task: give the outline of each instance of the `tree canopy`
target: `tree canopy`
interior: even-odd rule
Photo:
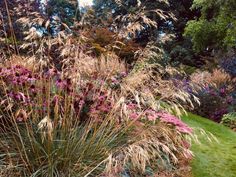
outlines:
[[[189,21],[185,30],[185,35],[191,37],[195,51],[199,52],[204,51],[210,51],[213,49],[225,49],[229,48],[236,47],[236,2],[235,0],[194,0],[193,4],[192,9],[196,9],[196,8],[201,10],[201,14],[200,18],[193,20]]]

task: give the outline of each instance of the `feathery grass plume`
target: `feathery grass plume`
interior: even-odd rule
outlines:
[[[160,124],[151,124],[146,127],[138,127],[137,131],[138,133],[136,138],[140,140],[132,142],[133,139],[130,140],[130,144],[123,147],[109,157],[109,162],[106,168],[106,173],[112,175],[115,171],[124,170],[132,175],[137,175],[137,174],[141,175],[147,173],[147,167],[151,167],[154,170],[153,173],[156,171],[161,171],[161,169],[167,169],[171,166],[170,164],[178,164],[178,159],[175,152],[181,150],[176,148],[176,144],[181,143],[181,141],[172,139],[171,137],[174,136],[174,132],[165,129],[165,125]],[[154,165],[159,164],[157,170]]]
[[[120,36],[127,37],[127,36],[132,37],[136,36],[138,33],[148,28],[157,28],[158,26],[157,22],[156,21],[157,18],[164,20],[170,19],[175,20],[174,16],[171,12],[167,12],[155,6],[148,6],[148,2],[144,1],[139,1],[133,2],[133,4],[132,9],[128,9],[126,8],[127,6],[126,1],[119,0],[115,0],[115,3],[122,9],[126,11],[127,11],[127,13],[122,15],[117,15],[114,21],[113,25],[115,30],[118,30],[115,32],[118,32]],[[155,0],[156,4],[161,4],[164,6],[169,6],[169,2],[166,0]]]
[[[165,109],[170,112],[180,115],[186,109],[182,106],[186,104],[192,107],[194,106],[193,102],[199,102],[197,97],[195,95],[195,89],[190,82],[189,86],[192,90],[192,92],[188,92],[185,87],[179,86],[184,84],[182,81],[175,79],[175,77],[182,74],[174,68],[170,66],[163,66],[159,64],[161,59],[163,56],[160,49],[154,46],[150,45],[145,48],[140,54],[139,52],[139,58],[133,69],[128,76],[124,79],[123,86],[124,90],[128,90],[133,93],[138,92],[140,96],[144,96],[139,100],[144,100],[147,104],[147,98],[151,98],[151,102],[157,107],[154,109]],[[149,97],[146,96],[149,95]]]
[[[221,69],[214,69],[212,73],[206,71],[204,72],[199,71],[192,74],[191,76],[191,80],[194,84],[198,85],[197,84],[204,86],[209,85],[219,88],[225,85],[232,85],[230,84],[235,83],[235,79],[232,79],[230,75],[223,70]]]
[[[0,152],[4,160],[0,161],[1,173],[6,174],[6,169],[12,168],[9,172],[15,175],[52,176],[65,176],[69,174],[73,176],[96,175],[111,173],[111,169],[118,168],[117,174],[122,173],[128,169],[133,173],[137,172],[143,175],[148,167],[158,169],[160,167],[167,170],[174,171],[174,168],[166,168],[170,165],[176,166],[178,156],[182,156],[189,149],[184,147],[181,143],[186,135],[178,131],[175,126],[160,122],[158,118],[145,118],[147,115],[143,113],[149,106],[149,104],[144,104],[139,95],[131,95],[132,91],[125,92],[114,86],[114,79],[111,78],[116,76],[119,82],[123,82],[123,79],[130,76],[116,74],[125,68],[121,62],[119,66],[114,66],[115,57],[111,57],[109,61],[104,60],[100,66],[96,67],[97,63],[95,61],[90,74],[100,77],[94,77],[84,74],[85,70],[83,68],[72,74],[84,76],[73,79],[68,76],[69,70],[60,72],[52,69],[43,74],[35,73],[30,70],[18,65],[5,68],[1,68],[1,103],[0,110],[1,114],[8,124],[3,124],[8,127],[3,130],[1,135]],[[15,113],[19,116],[19,109],[28,115],[26,119],[15,119]],[[130,112],[132,105],[137,109]],[[141,88],[135,86],[136,91]],[[139,114],[134,118],[132,114]],[[157,160],[156,166],[152,162]],[[99,67],[104,69],[106,72],[100,70]]]

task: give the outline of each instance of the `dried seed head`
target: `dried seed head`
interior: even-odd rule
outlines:
[[[15,117],[16,121],[19,122],[23,122],[27,120],[28,119],[28,115],[26,111],[22,109],[20,109],[16,112]]]

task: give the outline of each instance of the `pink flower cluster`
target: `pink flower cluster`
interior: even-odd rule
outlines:
[[[139,119],[140,118],[144,118],[150,121],[161,120],[161,121],[171,125],[175,126],[176,128],[179,132],[188,134],[192,133],[192,129],[178,118],[175,116],[163,111],[159,111],[159,112],[152,109],[148,109],[142,113],[142,115],[138,113],[138,108],[137,104],[132,103],[126,104],[129,111],[129,118],[135,120]]]
[[[23,85],[23,86],[27,84],[34,84],[38,77],[29,70],[23,67],[24,66],[15,65],[15,66],[4,68],[0,68],[0,75],[3,80],[9,83],[9,82],[14,85]]]
[[[109,79],[111,80],[107,82],[111,82],[110,83],[111,88],[115,88],[113,89],[119,88],[121,82],[123,78],[127,76],[127,73],[125,72],[120,72],[122,73],[118,73],[114,76]]]
[[[157,116],[158,112],[157,111],[150,109],[149,109],[145,111],[146,118],[151,121],[153,121],[157,119],[158,118],[158,114]]]
[[[9,97],[18,102],[24,103],[26,105],[30,103],[30,98],[23,93],[21,92],[12,92],[12,91],[6,95],[10,96]]]
[[[166,123],[174,125],[179,132],[188,134],[192,133],[192,129],[186,124],[184,123],[178,118],[166,112],[159,112],[156,114],[160,119],[160,120]]]
[[[40,77],[30,71],[22,66],[14,66],[6,68],[0,68],[0,75],[3,80],[8,86],[8,96],[12,98],[15,102],[15,106],[22,104],[25,106],[29,105],[29,104],[35,108],[35,110],[41,111],[42,113],[46,112],[49,105],[49,109],[53,108],[56,104],[63,107],[64,103],[64,97],[66,93],[73,94],[74,99],[72,105],[77,116],[83,119],[87,119],[89,117],[95,120],[102,121],[103,117],[111,110],[114,105],[110,95],[108,94],[107,90],[101,89],[101,83],[97,82],[96,80],[92,81],[88,81],[78,85],[79,90],[72,92],[72,81],[68,78],[63,78],[61,74],[54,69],[49,70],[43,77],[42,80],[43,81],[45,77],[46,79],[51,78],[55,87],[55,89],[52,94],[52,99],[48,100],[44,100],[39,106],[36,99],[35,101],[34,99],[39,92],[37,91],[41,90],[40,97],[46,94],[45,88],[37,88],[36,81],[40,81]],[[127,105],[127,110],[128,110],[130,119],[137,120],[144,118],[150,121],[160,120],[168,124],[175,126],[178,131],[182,133],[191,133],[192,129],[190,128],[178,118],[166,112],[159,112],[152,109],[148,109],[143,112],[141,108],[137,104],[130,101]],[[125,77],[126,73],[122,73],[115,78],[118,80],[123,77]],[[21,92],[22,85],[24,89]],[[63,90],[64,92],[60,92]]]
[[[69,78],[67,79],[62,79],[58,78],[55,82],[55,84],[57,87],[58,88],[65,91],[70,92],[72,92],[72,83],[70,79]]]
[[[37,74],[35,74],[31,71],[24,67],[19,65],[14,65],[11,67],[0,67],[0,77],[2,81],[6,83],[7,89],[6,87],[6,92],[7,96],[14,100],[16,104],[20,104],[21,103],[25,106],[32,103],[31,97],[32,99],[38,90],[35,85],[36,81],[39,79]],[[27,91],[29,93],[23,93]],[[5,92],[1,93],[0,94],[5,94],[3,93]],[[4,89],[2,88],[0,88],[0,89]]]
[[[101,121],[102,116],[103,118],[105,114],[109,113],[109,112],[112,108],[113,107],[113,103],[112,102],[107,94],[107,93],[103,92],[105,93],[102,93],[98,94],[100,93],[95,94],[94,98],[92,99],[94,100],[91,100],[92,103],[90,107],[90,116],[94,119],[98,120],[99,118]],[[99,96],[96,96],[97,95]]]

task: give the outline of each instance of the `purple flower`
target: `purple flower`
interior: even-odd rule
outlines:
[[[234,99],[232,98],[234,97],[230,96],[226,98],[226,100],[228,104],[232,104]]]
[[[225,88],[221,88],[220,91],[219,91],[221,96],[224,96],[226,93],[226,89]]]
[[[84,100],[80,100],[79,103],[79,107],[82,107],[85,103],[85,101]]]
[[[102,95],[98,97],[98,100],[101,101],[105,101],[106,97],[107,96]]]
[[[67,86],[67,82],[64,80],[58,79],[55,84],[56,84],[57,87],[61,89],[65,89]]]
[[[58,71],[54,68],[50,69],[46,72],[46,74],[49,78],[50,77],[56,76],[58,73]]]
[[[8,96],[11,98],[15,98],[15,94],[11,91],[12,92],[8,93]]]
[[[105,112],[109,112],[110,108],[111,107],[104,105],[102,105],[98,107],[99,110]]]

